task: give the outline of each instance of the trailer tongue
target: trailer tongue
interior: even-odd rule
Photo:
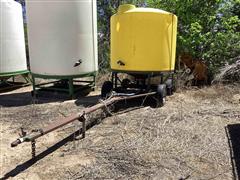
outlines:
[[[119,94],[99,103],[93,106],[84,109],[80,112],[77,114],[64,118],[58,120],[44,128],[35,130],[29,133],[27,133],[22,130],[20,137],[13,142],[11,143],[11,147],[15,147],[24,142],[31,142],[32,152],[32,157],[33,159],[36,155],[35,150],[36,139],[42,136],[66,125],[73,122],[78,120],[78,121],[82,122],[82,134],[83,138],[85,137],[86,125],[87,127],[85,115],[89,114],[99,109],[106,108],[111,105],[117,102],[125,100],[143,97],[150,96],[157,94],[157,92],[148,92],[148,93],[129,95]]]

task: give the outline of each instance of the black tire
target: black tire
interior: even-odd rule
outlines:
[[[166,87],[166,91],[168,96],[171,96],[173,94],[174,90],[174,88],[173,79],[169,79],[171,78],[167,79],[166,83],[165,81]]]
[[[123,88],[128,88],[131,81],[128,79],[126,78],[122,80],[121,85]]]
[[[159,105],[160,107],[164,105],[165,103],[165,98],[167,94],[167,91],[166,84],[159,84],[157,88],[157,98],[159,102]]]
[[[105,81],[102,86],[101,91],[101,96],[103,99],[107,98],[109,94],[110,94],[113,89],[113,83],[110,81]]]

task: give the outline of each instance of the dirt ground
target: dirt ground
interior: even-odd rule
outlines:
[[[215,85],[215,86],[198,89],[182,90],[167,98],[166,104],[160,108],[152,108],[148,106],[133,107],[115,112],[112,116],[105,118],[101,111],[87,117],[88,121],[93,126],[87,130],[85,139],[73,140],[72,133],[80,128],[81,124],[75,122],[42,137],[37,140],[37,157],[35,161],[31,161],[31,146],[28,142],[11,149],[10,143],[18,138],[19,131],[22,126],[28,131],[46,126],[58,119],[79,112],[82,108],[90,106],[98,102],[98,91],[93,92],[84,97],[80,97],[76,100],[67,100],[54,93],[39,97],[37,101],[32,100],[30,93],[31,88],[27,87],[0,94],[0,99],[1,167],[0,177],[4,179],[10,178],[17,179],[135,179],[232,179],[240,179],[240,86],[229,86]]]

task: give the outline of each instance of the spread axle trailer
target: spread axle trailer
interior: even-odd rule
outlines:
[[[156,87],[149,84],[141,83],[143,84],[137,84],[144,81],[149,81],[150,76],[146,77],[142,77],[134,85],[131,81],[127,79],[123,79],[122,81],[118,78],[117,73],[112,73],[112,81],[107,81],[102,85],[101,96],[106,100],[100,100],[100,103],[90,107],[84,109],[80,112],[74,115],[64,118],[56,120],[55,122],[43,128],[33,130],[28,133],[21,129],[20,137],[11,143],[11,147],[15,147],[25,142],[30,142],[32,150],[32,158],[36,158],[36,140],[41,137],[55,130],[75,121],[78,121],[82,123],[82,137],[85,137],[86,128],[88,125],[86,119],[86,115],[94,112],[100,109],[105,109],[114,104],[118,102],[123,101],[140,98],[153,97],[157,100],[157,105],[162,106],[164,102],[165,98],[168,93],[173,91],[172,87],[172,80],[168,79],[165,84],[161,84]]]

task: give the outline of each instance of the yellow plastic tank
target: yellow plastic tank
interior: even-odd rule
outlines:
[[[141,73],[158,72],[170,72],[174,70],[175,66],[176,41],[177,29],[177,16],[171,13],[162,10],[150,8],[136,8],[134,5],[126,4],[120,6],[117,13],[111,17],[111,68],[113,71],[126,72],[137,72]]]

